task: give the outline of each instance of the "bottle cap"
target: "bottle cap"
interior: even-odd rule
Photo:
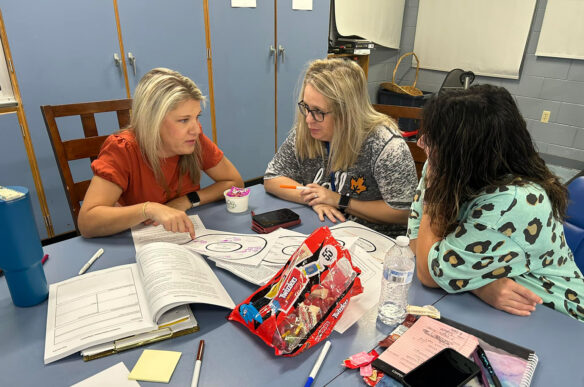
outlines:
[[[410,242],[409,238],[406,236],[398,236],[396,239],[396,244],[401,247],[404,247],[409,246],[409,242]]]

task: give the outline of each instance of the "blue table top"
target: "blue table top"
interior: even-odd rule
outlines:
[[[183,354],[168,385],[182,386],[190,384],[197,346],[200,339],[204,339],[206,343],[204,359],[199,382],[199,386],[303,385],[320,351],[321,345],[290,358],[279,357],[258,338],[249,333],[243,325],[226,320],[228,310],[218,307],[194,303],[192,308],[200,326],[200,332],[149,345],[149,349],[178,350]],[[0,386],[70,385],[85,379],[121,361],[131,370],[145,347],[138,348],[85,363],[78,353],[47,365],[43,364],[44,344],[46,325],[47,301],[30,308],[18,308],[13,305],[4,279],[0,277]],[[96,250],[104,247],[105,253],[88,270],[93,271],[113,266],[135,262],[135,252],[130,231],[104,238],[86,239],[78,237],[44,247],[50,257],[44,267],[48,283],[54,283],[75,276],[81,267]],[[199,215],[207,228],[242,233],[252,233],[250,211],[263,212],[287,206],[300,215],[302,223],[292,229],[307,234],[322,225],[333,226],[330,221],[320,222],[314,212],[306,206],[283,201],[265,193],[262,185],[252,187],[249,212],[241,214],[227,213],[224,202],[214,203],[189,211]],[[330,337],[332,346],[316,378],[314,385],[323,385],[344,371],[341,362],[352,354],[372,348],[389,333],[389,329],[376,321],[375,308],[343,334],[333,332]],[[256,287],[221,269],[216,268],[212,260],[208,262],[236,304],[253,292]],[[425,288],[416,280],[411,287],[410,303],[417,305],[433,304],[446,294],[440,290]],[[144,386],[156,384],[145,382],[139,383]]]
[[[200,326],[199,332],[150,345],[147,348],[179,351],[183,353],[169,384],[170,386],[190,385],[197,345],[201,338],[206,342],[205,354],[199,382],[199,386],[303,385],[320,351],[321,345],[291,358],[278,357],[258,338],[250,334],[244,326],[227,320],[228,309],[200,304],[193,304],[192,308]],[[533,386],[584,386],[584,371],[578,367],[584,358],[584,327],[582,323],[542,306],[530,317],[518,317],[494,309],[470,294],[448,295],[442,290],[425,288],[415,279],[410,290],[409,302],[414,305],[434,304],[444,316],[536,351],[539,361],[533,381]],[[13,305],[3,276],[0,283],[0,386],[70,385],[87,378],[121,361],[131,370],[145,346],[85,363],[78,353],[45,366],[43,360],[46,324],[47,302],[28,308],[18,308]],[[93,271],[117,265],[135,262],[135,252],[130,233],[126,232],[105,238],[86,239],[78,237],[48,246],[43,249],[51,256],[44,267],[48,282],[53,283],[75,276],[81,267],[96,250],[103,247],[106,253],[88,269]],[[372,349],[388,334],[390,329],[377,322],[375,307],[342,335],[334,331],[330,337],[332,346],[313,384],[319,386],[327,384],[334,386],[363,385],[357,370],[346,370],[340,365],[344,359],[355,353]],[[333,226],[330,221],[320,222],[314,212],[306,206],[283,201],[265,193],[262,186],[253,186],[250,200],[250,210],[242,214],[232,214],[227,212],[223,202],[206,205],[190,211],[199,215],[207,228],[242,233],[252,233],[250,211],[261,212],[287,207],[298,213],[303,222],[292,229],[307,234],[322,225]],[[253,292],[256,287],[215,266],[212,260],[208,262],[236,304]],[[155,383],[140,382],[144,387]]]

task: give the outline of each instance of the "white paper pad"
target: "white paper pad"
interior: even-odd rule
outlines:
[[[138,382],[128,379],[129,371],[123,362],[121,362],[71,386],[72,387],[100,387],[105,386],[128,387],[136,387],[140,386]]]

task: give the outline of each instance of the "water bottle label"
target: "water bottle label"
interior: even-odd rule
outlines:
[[[387,273],[385,274],[385,278],[389,281],[393,283],[403,284],[407,284],[411,282],[413,278],[413,272],[409,271],[408,271],[387,270]]]

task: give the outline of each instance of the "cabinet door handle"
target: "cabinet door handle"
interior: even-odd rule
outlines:
[[[285,48],[281,45],[278,46],[278,51],[281,58],[282,63],[284,63],[284,60]]]
[[[113,56],[115,65],[118,67],[121,67],[121,59],[118,53],[114,53]]]
[[[132,65],[133,69],[134,76],[136,76],[136,57],[130,52],[128,52],[128,59],[130,64]]]
[[[276,50],[273,45],[270,45],[269,49],[270,53],[271,56],[276,54]]]

